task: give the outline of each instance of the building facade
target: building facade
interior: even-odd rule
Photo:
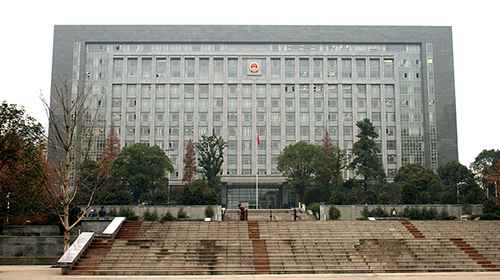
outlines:
[[[279,208],[296,205],[292,195],[283,191],[284,179],[276,169],[277,158],[284,146],[301,141],[320,144],[327,129],[334,144],[348,151],[356,140],[356,121],[369,117],[380,136],[377,141],[382,151],[382,162],[389,178],[393,178],[400,165],[416,163],[435,169],[441,164],[458,159],[451,27],[304,26],[208,26],[56,26],[54,34],[53,78],[63,77],[90,88],[95,98],[94,107],[99,107],[100,120],[92,150],[93,157],[98,160],[112,119],[122,147],[139,142],[160,146],[168,154],[176,170],[170,177],[172,185],[181,185],[184,156],[189,139],[196,141],[204,134],[219,134],[228,142],[223,169],[223,206],[233,208],[239,203],[254,209],[257,172],[260,208]],[[353,176],[352,171],[345,171],[345,178]]]

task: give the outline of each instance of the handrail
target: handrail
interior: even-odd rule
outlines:
[[[114,238],[118,232],[122,225],[126,219],[125,217],[115,217],[102,233],[104,235],[111,236],[109,237]]]
[[[72,266],[73,266],[93,240],[94,236],[94,232],[82,232],[69,248],[58,261],[58,264],[61,266],[63,275],[67,275]]]

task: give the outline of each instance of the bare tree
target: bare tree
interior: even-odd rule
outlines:
[[[99,107],[92,104],[94,102],[91,87],[75,85],[66,80],[60,79],[52,82],[51,101],[50,105],[41,93],[40,97],[46,110],[50,125],[47,144],[48,150],[49,174],[45,181],[45,187],[54,209],[58,216],[64,229],[64,253],[70,246],[70,231],[84,216],[80,213],[76,220],[70,224],[70,207],[80,185],[73,183],[78,176],[78,164],[87,159],[90,151],[94,129],[98,120]],[[92,204],[97,190],[97,186],[93,188],[88,188],[90,192],[88,201],[85,210],[86,213]]]

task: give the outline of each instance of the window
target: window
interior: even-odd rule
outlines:
[[[179,113],[177,112],[171,112],[170,115],[170,121],[173,122],[178,122],[179,120]]]
[[[310,127],[308,126],[301,126],[300,129],[300,136],[309,136],[310,134]]]
[[[285,120],[288,121],[292,122],[295,121],[295,113],[293,112],[289,112],[285,113]]]
[[[194,113],[192,112],[185,112],[184,115],[184,120],[187,122],[192,122],[194,119]]]
[[[136,106],[136,99],[134,98],[128,98],[127,101],[127,107],[132,108]]]
[[[285,128],[286,132],[286,136],[295,136],[295,126],[288,126]]]
[[[123,58],[114,58],[113,61],[113,77],[116,77],[121,78],[123,74]]]
[[[315,98],[314,101],[314,107],[318,108],[322,108],[323,106],[323,101],[325,101],[321,98]]]
[[[116,122],[120,122],[122,117],[122,114],[120,113],[113,113],[113,120],[116,124]]]
[[[216,58],[213,60],[213,64],[214,78],[222,78],[223,76],[223,58]]]
[[[157,58],[156,61],[156,77],[165,77],[166,75],[166,59],[164,58]]]
[[[295,86],[293,85],[286,85],[285,88],[285,92],[288,93],[294,93],[295,91]]]
[[[251,108],[252,106],[252,99],[248,98],[244,98],[243,100],[242,98],[242,108]]]
[[[237,120],[237,118],[238,114],[236,113],[228,113],[227,116],[227,121],[232,121],[236,122]],[[214,120],[215,122],[215,118],[214,116]]]
[[[184,136],[193,136],[194,134],[194,127],[190,126],[186,126],[185,128],[184,126]]]
[[[155,90],[156,94],[161,95],[166,93],[166,85],[164,84],[158,84],[155,86]]]
[[[271,101],[271,107],[274,108],[280,108],[280,102],[281,100],[277,98],[272,98]]]
[[[381,99],[379,98],[372,98],[371,101],[371,105],[372,109],[376,108],[380,108],[381,106]]]
[[[214,98],[213,101],[214,110],[215,108],[219,109],[222,109],[223,105],[223,99],[221,98]]]
[[[386,121],[389,122],[393,122],[397,121],[395,119],[395,113],[393,112],[387,112],[386,115]]]
[[[126,127],[126,135],[129,136],[134,136],[135,134],[135,128],[133,127]]]
[[[310,104],[309,98],[301,98],[300,101],[300,107],[305,108],[309,108]]]
[[[380,78],[380,60],[378,59],[370,59],[370,77],[373,78]]]
[[[332,78],[337,76],[337,59],[335,58],[328,58],[327,63],[327,67],[328,77]]]
[[[127,87],[127,95],[136,95],[137,93],[137,85],[135,84],[128,84]]]
[[[365,120],[363,119],[367,118],[367,113],[365,112],[358,112],[357,115],[357,120],[360,121]]]
[[[385,101],[385,106],[387,109],[391,109],[394,108],[395,100],[394,98],[387,98]]]
[[[366,76],[366,60],[364,59],[356,59],[356,69],[357,77],[360,78],[365,78]]]
[[[113,98],[112,101],[112,107],[116,107],[120,108],[122,103],[121,101],[123,100],[120,98],[119,99]]]
[[[271,129],[271,135],[274,136],[280,136],[281,134],[281,127],[277,126],[272,126]]]
[[[112,93],[116,95],[121,95],[122,93],[123,86],[120,84],[116,84],[112,85]]]
[[[260,84],[259,83],[256,87],[256,91],[258,96],[264,96],[266,95],[266,91],[267,91],[266,85]],[[272,87],[272,90],[275,90],[275,87]],[[278,88],[278,92],[279,94],[279,90]]]
[[[233,151],[237,150],[237,140],[228,140],[228,150]]]
[[[295,59],[291,58],[286,58],[285,61],[285,77],[295,77]]]
[[[250,140],[243,140],[242,143],[242,150],[245,151],[251,151],[252,149],[252,141]]]
[[[170,61],[170,76],[173,77],[180,77],[181,66],[180,63],[180,58],[171,58]]]
[[[148,122],[150,119],[150,113],[141,113],[141,122]]]
[[[156,122],[163,122],[164,120],[164,113],[157,113],[155,114]]]
[[[242,126],[242,135],[245,136],[252,136],[252,127],[248,126],[244,126],[243,128]]]
[[[336,112],[330,112],[332,113],[328,113],[328,120],[331,121],[338,121],[338,113]]]
[[[222,121],[222,113],[218,112],[214,112],[213,115],[213,120],[214,122],[218,122]]]
[[[134,113],[127,113],[126,115],[128,123],[129,122],[134,122],[136,119],[136,114]]]
[[[208,78],[209,74],[209,59],[207,58],[200,58],[199,61],[199,72],[200,78]],[[205,93],[208,93],[208,89],[207,87],[207,92]]]
[[[385,78],[394,78],[394,63],[393,59],[384,59],[384,74]]]
[[[343,101],[343,108],[352,108],[352,99],[350,98],[344,98]]]
[[[309,122],[310,114],[308,113],[300,113],[299,118],[300,121],[303,122]]]
[[[303,84],[299,86],[299,93],[304,94],[308,94],[309,92],[309,85],[305,84]]]
[[[352,76],[352,66],[351,59],[342,59],[342,77],[345,78],[351,78]]]
[[[371,93],[375,95],[380,94],[380,85],[371,85]]]
[[[164,135],[164,127],[155,127],[155,135],[162,136]]]
[[[235,155],[229,155],[228,154],[227,159],[228,164],[237,164],[237,156]]]
[[[262,164],[263,165],[267,164],[267,156],[265,155],[260,155],[259,153],[258,158],[258,164]]]
[[[323,76],[323,59],[319,58],[315,58],[313,61],[313,76],[317,78],[322,78]]]
[[[329,98],[328,101],[328,106],[331,108],[337,108],[338,106],[338,99],[336,98]]]
[[[170,108],[175,109],[180,107],[180,99],[176,98],[172,98],[174,99],[170,99]]]
[[[285,106],[288,108],[294,108],[295,106],[295,98],[286,98],[285,101]]]
[[[272,58],[271,61],[271,77],[273,78],[277,78],[281,77],[281,62],[280,58]]]
[[[386,132],[387,136],[394,136],[395,134],[395,130],[396,132],[395,126],[389,126],[387,127],[386,128]]]
[[[349,126],[345,126],[343,129],[344,133],[342,134],[345,136],[352,136],[353,132],[353,128]]]
[[[243,122],[251,122],[252,120],[252,113],[243,113],[242,116]]]
[[[381,113],[379,112],[372,112],[372,122],[380,122],[381,120]]]
[[[142,127],[141,126],[140,131],[141,136],[148,136],[150,133],[150,128],[148,127]]]
[[[385,85],[385,94],[391,96],[389,95],[394,95],[395,91],[394,85]]]
[[[185,108],[194,108],[194,99],[190,98],[186,99],[184,99],[184,104]]]
[[[229,126],[228,129],[228,135],[231,136],[236,136],[237,134],[237,127],[235,126]]]
[[[271,140],[271,150],[273,150],[277,151],[281,150],[281,140]]]
[[[387,150],[396,150],[396,140],[387,140]]]
[[[322,122],[324,117],[324,113],[322,112],[316,112],[314,115],[315,121],[318,122]]]
[[[387,164],[395,164],[397,163],[396,159],[396,155],[387,155]]]
[[[127,61],[127,71],[128,75],[127,76],[132,78],[136,78],[137,76],[137,58],[128,58]]]
[[[185,77],[190,78],[191,78],[195,76],[195,62],[194,58],[186,58],[185,61]]]
[[[151,74],[152,68],[152,59],[150,58],[142,58],[142,77],[146,77],[148,78],[152,77],[152,72]]]
[[[265,98],[257,98],[257,108],[266,108],[266,106],[267,102]],[[229,108],[229,103],[228,106]]]
[[[204,122],[208,121],[208,113],[206,112],[199,112],[198,115],[198,119],[200,122]]]
[[[179,128],[177,127],[170,127],[169,130],[169,134],[172,136],[178,136],[179,134]]]
[[[309,77],[309,59],[305,58],[300,58],[299,61],[299,76],[302,77]]]
[[[352,94],[352,85],[348,84],[344,84],[343,86],[342,84],[342,93],[345,94]]]
[[[347,112],[345,113],[343,113],[344,119],[344,121],[348,122],[352,122],[353,119],[352,114],[353,113]]]
[[[200,126],[198,129],[198,132],[200,136],[202,135],[206,135],[208,132],[208,127],[204,126]]]
[[[357,107],[360,108],[366,108],[366,98],[358,98],[357,101]]]
[[[231,58],[229,59],[228,60],[228,77],[237,77],[238,71],[238,59],[236,58]]]

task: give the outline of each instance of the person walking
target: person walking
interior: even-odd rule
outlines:
[[[99,217],[104,217],[106,216],[106,212],[103,205],[102,207],[101,205],[101,208],[98,213],[99,215]]]
[[[240,204],[238,204],[238,206],[240,210],[240,219],[241,221],[245,221],[246,215],[245,209],[244,206],[243,206]]]

